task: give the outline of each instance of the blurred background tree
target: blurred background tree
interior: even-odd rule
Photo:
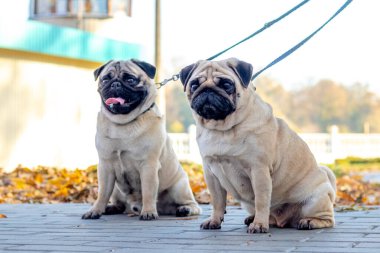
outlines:
[[[272,105],[275,115],[286,120],[295,131],[302,132],[324,132],[328,131],[331,125],[337,125],[341,132],[380,132],[380,97],[369,90],[367,85],[360,83],[355,83],[349,86],[338,83],[332,80],[324,79],[318,81],[313,84],[307,85],[294,90],[287,90],[277,81],[266,76],[262,76],[255,81],[257,92],[265,101]],[[178,132],[187,131],[189,125],[194,123],[185,93],[181,84],[177,83],[166,87],[167,91],[166,95],[167,101],[167,124],[169,132]]]
[[[187,130],[190,125],[195,123],[190,109],[189,104],[184,91],[183,90],[183,86],[178,82],[168,85],[163,89],[166,89],[166,110],[167,130],[174,133],[183,132],[187,132]]]

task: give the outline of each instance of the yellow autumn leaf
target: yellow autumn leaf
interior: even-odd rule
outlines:
[[[25,179],[21,178],[13,178],[12,181],[13,185],[18,189],[24,189],[27,185]]]
[[[43,176],[39,173],[34,176],[34,180],[37,184],[41,184],[44,180]]]
[[[55,197],[67,197],[69,194],[68,188],[65,188],[63,187],[54,194]]]
[[[338,197],[347,201],[354,202],[355,200],[352,196],[346,193],[347,192],[338,191],[337,194]]]

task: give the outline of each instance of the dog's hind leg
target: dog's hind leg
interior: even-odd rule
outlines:
[[[121,202],[119,203],[114,205],[110,204],[112,205],[107,205],[104,213],[102,214],[106,215],[123,214],[126,209],[125,204],[124,206]]]
[[[243,201],[240,202],[240,203],[243,209],[245,209],[249,214],[250,215],[246,217],[244,221],[244,224],[248,226],[252,223],[255,217],[255,209],[253,204],[250,204]]]
[[[110,203],[112,203],[107,205],[105,210],[104,215],[108,215],[121,214],[125,212],[126,208],[126,206],[124,202],[125,200],[125,196],[115,185],[113,192],[111,196]]]
[[[197,215],[201,213],[201,209],[197,203],[191,190],[190,184],[189,183],[188,178],[185,174],[181,179],[176,182],[168,191],[169,198],[176,204],[174,206],[175,210],[174,212],[176,216],[181,217],[193,215]]]
[[[305,230],[330,227],[334,227],[334,212],[333,205],[335,197],[335,193],[329,181],[319,186],[311,197],[307,199],[302,207],[301,212],[301,219],[298,221],[297,228]]]

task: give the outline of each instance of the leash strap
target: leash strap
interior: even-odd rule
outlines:
[[[338,10],[338,11],[331,16],[327,21],[312,33],[293,47],[282,54],[270,63],[265,67],[256,73],[252,76],[251,81],[252,81],[259,75],[267,69],[284,59],[298,49],[303,45],[309,40],[322,29],[332,20],[342,11],[353,1],[351,0],[347,0]]]
[[[265,23],[263,27],[253,33],[240,41],[231,46],[212,56],[206,59],[207,60],[212,60],[226,52],[246,41],[252,38],[270,27],[274,24],[278,22],[293,12],[298,9],[305,4],[311,0],[305,0],[300,3],[279,17],[269,22]],[[177,81],[180,77],[179,73],[174,75],[171,78],[165,79],[159,83],[156,83],[158,89],[167,84],[168,82],[173,81]]]
[[[212,60],[240,44],[252,38],[265,30],[269,28],[274,24],[278,22],[301,7],[305,4],[311,0],[305,0],[303,1],[279,17],[269,22],[265,23],[263,27],[253,33],[240,41],[231,46],[216,54],[206,59],[207,60]]]
[[[322,25],[312,33],[300,42],[290,49],[278,57],[261,70],[254,74],[250,81],[252,81],[259,75],[267,69],[284,59],[295,51],[303,45],[322,29],[342,11],[353,1],[351,0],[347,0],[338,10],[338,11],[333,15]],[[311,0],[305,0],[300,3],[279,17],[271,21],[266,23],[263,27],[253,33],[242,40],[229,47],[218,53],[206,59],[207,60],[212,60],[233,48],[250,39],[267,29],[287,16]],[[161,83],[156,83],[158,89],[165,85],[169,82],[178,80],[180,77],[180,73],[174,75],[168,79],[164,79]]]

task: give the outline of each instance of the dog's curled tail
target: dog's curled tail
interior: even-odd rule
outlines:
[[[336,192],[337,189],[336,184],[336,178],[334,174],[331,169],[325,166],[320,165],[319,168],[324,171],[327,175],[330,182],[335,192]]]

